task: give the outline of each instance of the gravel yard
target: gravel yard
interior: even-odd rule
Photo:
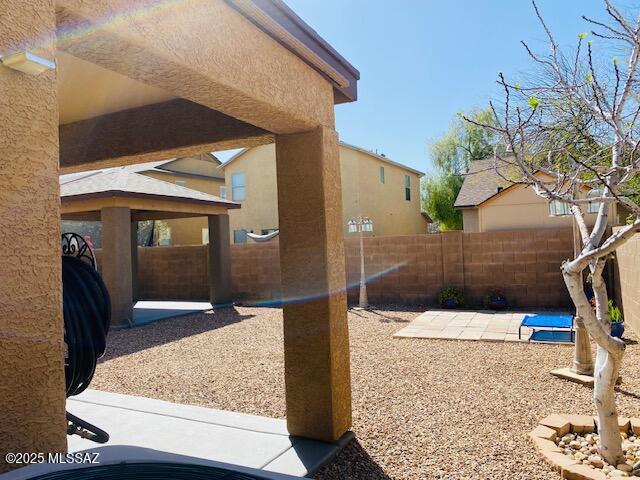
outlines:
[[[320,479],[515,479],[560,479],[540,459],[526,436],[541,418],[552,412],[594,413],[590,389],[554,378],[548,372],[553,368],[569,365],[573,349],[565,346],[416,339],[393,339],[391,335],[422,311],[389,309],[349,313],[353,392],[353,428],[358,438],[316,476]],[[243,307],[213,313],[196,314],[110,334],[108,352],[98,367],[91,388],[276,417],[285,417],[281,310]],[[624,382],[617,398],[622,415],[637,416],[640,412],[640,350],[631,331],[626,336],[631,339],[621,373]]]

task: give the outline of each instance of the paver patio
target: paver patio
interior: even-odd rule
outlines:
[[[395,333],[393,337],[404,338],[421,338],[467,340],[475,341],[512,342],[527,342],[532,331],[529,327],[523,327],[521,340],[518,334],[519,326],[525,315],[533,313],[527,312],[470,311],[448,310],[428,310],[416,318],[406,327]]]

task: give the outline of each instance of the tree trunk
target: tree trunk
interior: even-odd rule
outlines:
[[[594,312],[585,295],[581,270],[576,270],[579,258],[571,262],[566,262],[563,266],[563,276],[579,317],[581,317],[588,332],[598,345],[594,371],[594,397],[598,418],[598,432],[600,436],[599,450],[603,459],[613,466],[626,461],[622,451],[622,440],[619,432],[617,411],[615,401],[615,387],[625,346],[624,342],[611,336],[604,323],[608,315],[607,311],[606,290],[599,269],[594,272],[594,292],[596,296],[598,313]]]

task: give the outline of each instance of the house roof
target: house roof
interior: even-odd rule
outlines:
[[[92,198],[123,196],[128,197],[143,197],[194,203],[202,203],[230,208],[240,208],[239,204],[216,196],[150,177],[132,171],[126,167],[122,167],[101,171],[85,172],[81,175],[77,174],[64,175],[60,177],[60,186],[62,202]]]
[[[412,168],[400,163],[394,161],[383,155],[378,154],[360,147],[340,141],[339,146],[364,153],[377,159],[385,163],[396,166],[400,168],[420,176],[424,176],[425,173]],[[244,148],[224,162],[218,168],[223,170],[233,162],[245,154],[251,148]]]
[[[510,178],[507,174],[508,170],[512,168],[510,164],[503,163],[502,165],[496,164],[497,160],[494,158],[483,159],[470,162],[469,168],[468,172],[464,175],[464,180],[453,207],[460,208],[464,208],[475,207],[483,203],[507,189],[519,183],[509,181],[502,177]]]

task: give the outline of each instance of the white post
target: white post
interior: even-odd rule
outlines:
[[[362,222],[359,222],[360,250],[360,261],[361,271],[360,280],[359,303],[359,307],[363,309],[368,308],[368,301],[366,287],[366,282],[365,267],[364,258],[363,235],[363,227]]]

